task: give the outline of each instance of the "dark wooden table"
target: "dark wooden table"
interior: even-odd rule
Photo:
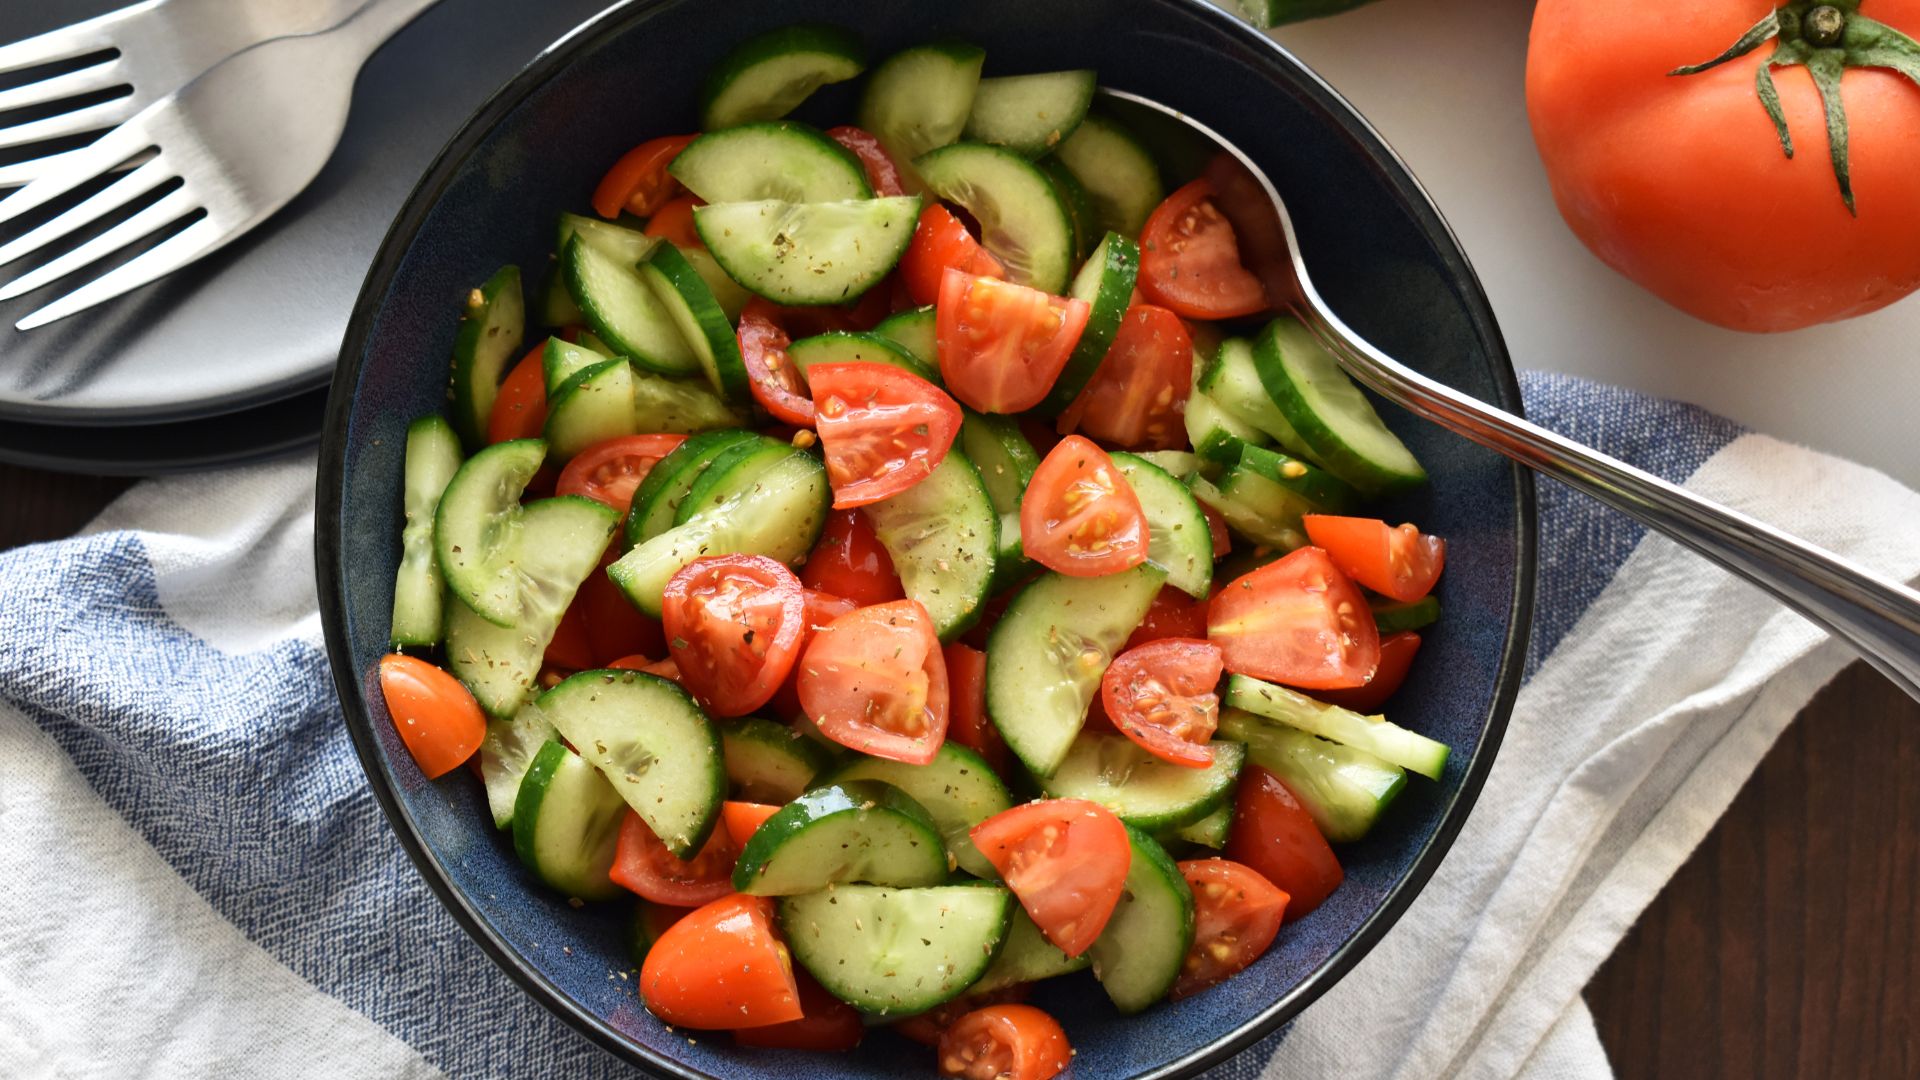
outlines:
[[[1920,707],[1858,663],[1820,693],[1764,760],[1730,809],[1603,967],[1586,993],[1616,1071],[1623,1078],[1920,1077]],[[69,535],[128,485],[126,480],[64,476],[0,465],[0,548]]]

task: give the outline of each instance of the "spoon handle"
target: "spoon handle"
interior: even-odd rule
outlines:
[[[1863,657],[1909,695],[1920,700],[1920,592],[1878,577],[1852,562],[1773,527],[1478,400],[1423,375],[1386,356],[1344,325],[1308,287],[1297,313],[1354,378],[1391,401],[1617,509],[1759,587],[1811,621],[1851,644]]]

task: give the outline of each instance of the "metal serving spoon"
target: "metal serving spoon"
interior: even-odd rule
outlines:
[[[1219,134],[1178,111],[1136,94],[1101,88],[1104,98],[1163,115],[1196,132],[1225,152],[1208,170],[1221,209],[1235,227],[1247,265],[1264,283],[1270,296],[1290,308],[1356,380],[1398,405],[1606,503],[1743,578],[1847,643],[1909,695],[1920,700],[1920,592],[1881,578],[1839,556],[1455,390],[1395,361],[1348,328],[1317,293],[1310,279],[1286,207],[1264,173],[1248,157]]]

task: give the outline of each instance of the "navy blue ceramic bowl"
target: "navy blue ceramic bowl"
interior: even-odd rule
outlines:
[[[348,723],[376,794],[421,872],[470,934],[538,1000],[617,1053],[659,1075],[739,1078],[896,1077],[903,1068],[932,1074],[930,1055],[882,1031],[846,1059],[734,1048],[728,1040],[672,1036],[605,972],[625,965],[622,904],[576,911],[521,870],[506,839],[491,828],[480,786],[464,771],[428,784],[403,749],[376,689],[398,551],[403,434],[408,419],[441,407],[460,298],[504,262],[544,268],[557,210],[583,207],[602,168],[640,138],[693,129],[696,85],[709,66],[741,37],[806,17],[858,28],[876,55],[938,35],[956,35],[986,46],[992,72],[1094,67],[1106,85],[1147,95],[1204,119],[1260,162],[1289,201],[1316,283],[1352,327],[1416,367],[1517,412],[1520,394],[1484,295],[1440,215],[1394,155],[1340,97],[1265,37],[1198,0],[979,0],[934,8],[885,0],[755,0],[727,5],[725,20],[695,0],[641,0],[607,12],[539,57],[484,105],[435,162],[401,212],[366,281],[334,381],[319,473],[318,569],[327,640]],[[1276,946],[1244,976],[1189,1000],[1122,1020],[1084,975],[1041,988],[1035,999],[1062,1019],[1077,1049],[1076,1078],[1190,1076],[1271,1032],[1341,977],[1394,922],[1446,853],[1490,765],[1518,685],[1530,611],[1535,517],[1531,482],[1500,458],[1392,409],[1385,415],[1431,470],[1431,488],[1396,510],[1450,539],[1443,622],[1429,638],[1395,718],[1455,749],[1441,782],[1416,780],[1370,839],[1341,851],[1348,881],[1325,906],[1285,928]],[[851,115],[846,100],[820,102],[828,117]]]

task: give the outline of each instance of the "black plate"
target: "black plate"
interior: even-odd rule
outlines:
[[[314,390],[239,412],[170,423],[82,427],[0,421],[0,462],[52,471],[122,476],[145,476],[194,471],[249,463],[308,450],[318,442],[327,396],[326,390]]]

